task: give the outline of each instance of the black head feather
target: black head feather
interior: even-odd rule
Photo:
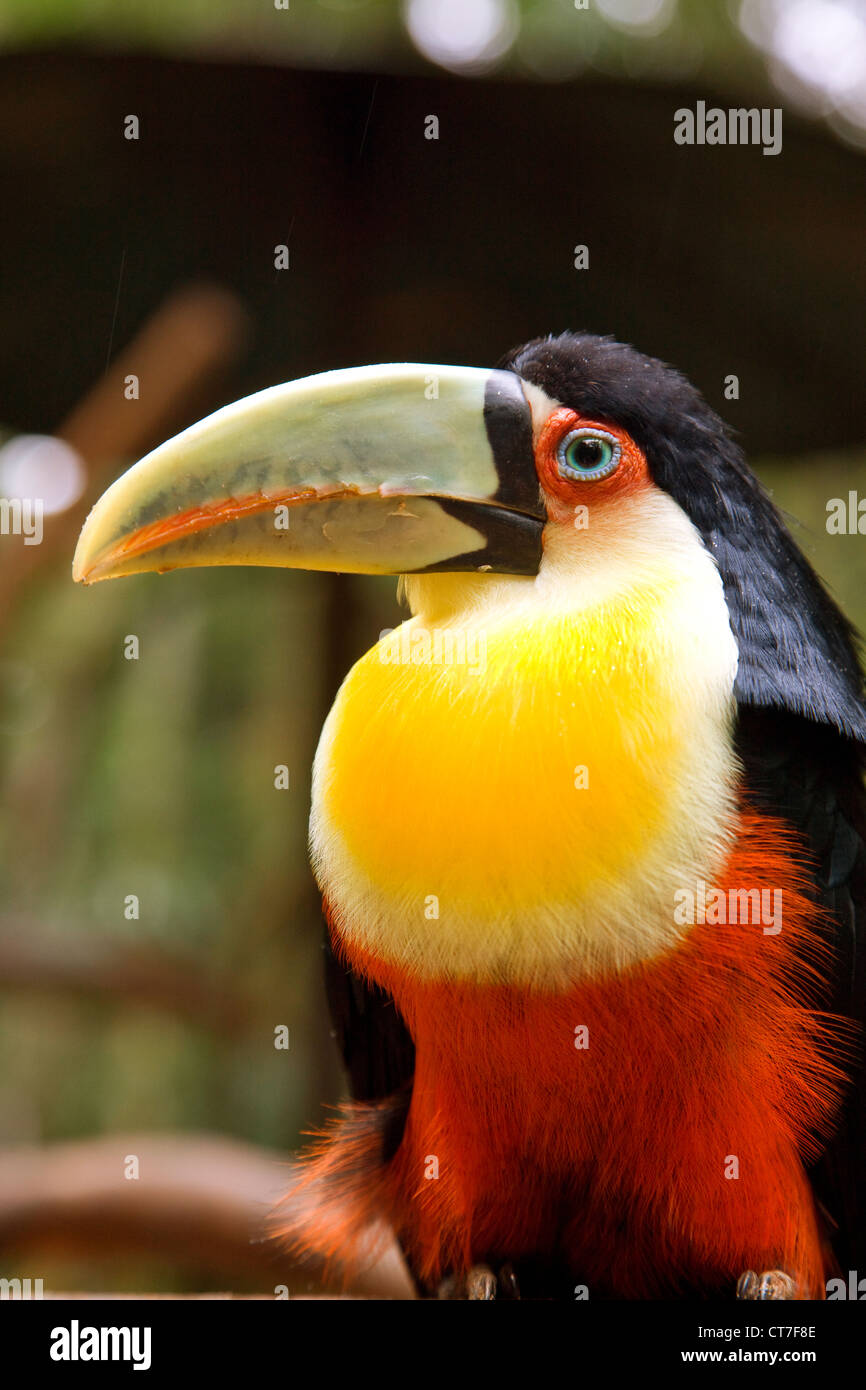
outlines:
[[[866,708],[855,633],[789,534],[776,507],[754,476],[724,423],[683,375],[672,368],[608,337],[570,333],[533,341],[507,355],[499,365],[513,371],[571,409],[625,428],[644,451],[654,482],[672,496],[693,523],[718,566],[740,655],[735,694],[742,704],[781,708],[834,727],[842,734],[866,743]]]

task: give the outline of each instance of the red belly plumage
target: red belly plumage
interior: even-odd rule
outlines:
[[[795,865],[802,856],[779,825],[744,814],[734,852],[717,887],[783,890],[783,923],[777,935],[747,923],[695,926],[681,946],[650,963],[551,995],[497,986],[421,982],[368,955],[346,950],[347,962],[391,993],[416,1043],[416,1070],[405,1130],[397,1152],[388,1158],[348,1117],[323,1134],[296,1192],[304,1190],[304,1231],[290,1218],[287,1232],[308,1248],[348,1264],[368,1223],[384,1217],[397,1232],[417,1275],[425,1286],[481,1260],[546,1256],[564,1265],[591,1296],[644,1297],[671,1295],[686,1288],[731,1289],[744,1269],[786,1269],[796,1277],[800,1297],[822,1297],[826,1273],[815,1208],[804,1166],[830,1124],[843,1081],[844,1034],[840,1023],[820,1013],[825,950],[819,914]],[[315,1206],[331,1192],[335,1209],[316,1217]]]

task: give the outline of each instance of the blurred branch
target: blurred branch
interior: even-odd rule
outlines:
[[[60,940],[42,934],[30,919],[0,917],[0,986],[19,989],[72,991],[85,995],[109,995],[114,998],[162,1008],[224,1036],[238,1036],[252,1026],[261,1009],[252,999],[240,996],[235,982],[203,969],[200,959],[135,947],[122,948],[113,942],[72,930]]]
[[[292,1267],[276,1241],[267,1238],[266,1222],[273,1205],[289,1183],[291,1167],[284,1156],[220,1136],[183,1134],[115,1134],[42,1148],[22,1146],[0,1151],[0,1249],[6,1254],[26,1250],[30,1260],[34,1253],[103,1255],[134,1252],[163,1256],[200,1272],[207,1269],[222,1276],[257,1276],[269,1290],[282,1282],[308,1289],[322,1277],[316,1266]],[[414,1296],[396,1242],[353,1284],[353,1293],[409,1299]],[[123,1175],[129,1154],[137,1156],[139,1177],[131,1180]]]
[[[43,1294],[44,1301],[135,1301],[275,1301],[272,1294],[241,1294],[230,1292],[195,1294],[172,1294],[81,1292],[53,1292]],[[331,1292],[299,1294],[292,1292],[291,1302],[324,1300],[333,1301],[355,1301],[383,1297],[385,1295],[341,1294]]]
[[[246,314],[238,298],[226,290],[209,286],[188,286],[174,293],[153,315],[56,432],[88,462],[93,483],[119,460],[135,457],[158,441],[164,429],[175,424],[193,398],[200,396],[203,386],[236,357],[246,335]],[[132,401],[125,399],[124,382],[129,374],[137,375],[142,387],[140,399]]]
[[[75,449],[87,467],[88,483],[80,502],[63,512],[45,517],[42,545],[8,547],[0,577],[0,626],[13,612],[13,600],[30,577],[65,550],[71,563],[75,540],[89,510],[115,468],[141,455],[187,418],[207,387],[238,354],[246,336],[247,318],[241,302],[230,292],[210,286],[188,286],[172,295],[151,318],[54,434]],[[134,374],[141,384],[140,399],[128,400],[124,394],[125,379]]]

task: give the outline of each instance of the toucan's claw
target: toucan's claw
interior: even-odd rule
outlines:
[[[441,1300],[492,1301],[500,1297],[507,1300],[520,1299],[518,1282],[513,1267],[509,1264],[503,1265],[497,1276],[488,1265],[479,1264],[474,1266],[463,1276],[451,1275],[442,1280],[437,1290],[437,1298]]]
[[[741,1300],[794,1300],[796,1296],[796,1285],[791,1276],[780,1270],[774,1270],[757,1273],[752,1270],[748,1270],[740,1276],[737,1286],[737,1298]]]
[[[512,1264],[508,1263],[499,1268],[499,1287],[502,1298],[508,1300],[519,1300],[521,1296],[517,1276]]]
[[[471,1301],[494,1301],[497,1294],[497,1284],[496,1275],[486,1266],[480,1265],[472,1268],[466,1279],[466,1298]]]

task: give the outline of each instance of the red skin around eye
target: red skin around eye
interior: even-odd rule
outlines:
[[[579,505],[592,506],[636,491],[651,485],[647,462],[641,450],[624,430],[607,422],[583,416],[567,407],[557,407],[550,415],[541,429],[535,447],[537,473],[547,501],[549,519],[556,521],[570,521],[574,515],[574,508]],[[556,450],[563,437],[577,428],[585,429],[596,427],[615,437],[622,447],[619,465],[613,473],[603,479],[583,481],[560,475]]]

